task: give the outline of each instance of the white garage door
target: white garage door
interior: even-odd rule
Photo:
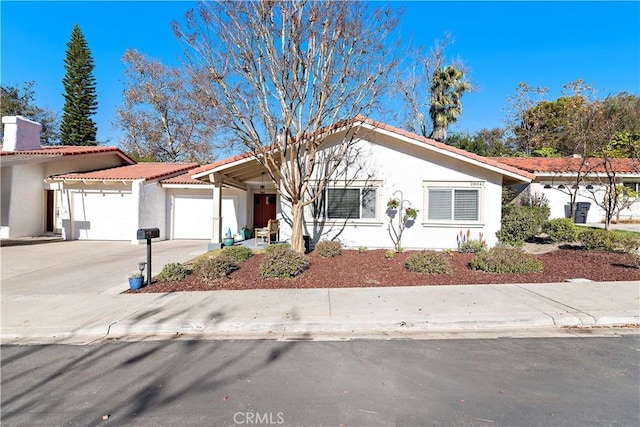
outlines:
[[[173,239],[211,239],[212,235],[213,201],[211,196],[174,196],[174,228]],[[237,214],[237,207],[238,205],[237,196],[229,196],[222,199],[222,220],[223,236],[229,228],[234,233],[238,233]]]
[[[174,228],[173,239],[211,239],[212,231],[212,220],[213,202],[211,196],[174,196]]]
[[[135,238],[135,209],[133,209],[133,197],[131,192],[102,190],[94,191],[81,190],[73,193],[73,229],[74,239],[101,240],[131,240]]]

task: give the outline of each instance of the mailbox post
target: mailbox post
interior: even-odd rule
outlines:
[[[159,237],[159,228],[145,228],[137,230],[137,239],[142,240],[146,239],[147,245],[147,286],[151,285],[152,272],[151,265],[151,239]]]

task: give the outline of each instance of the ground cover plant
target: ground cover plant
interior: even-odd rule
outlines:
[[[512,283],[550,283],[561,282],[574,278],[583,278],[598,281],[640,280],[640,269],[635,267],[634,254],[596,250],[586,250],[576,244],[572,245],[546,244],[542,245],[526,244],[524,249],[537,252],[531,256],[543,263],[543,271],[528,273],[492,273],[472,269],[470,265],[473,259],[481,254],[450,252],[438,253],[448,260],[450,272],[442,274],[423,274],[410,271],[406,266],[407,259],[423,251],[406,251],[400,254],[390,250],[393,257],[385,259],[386,249],[369,249],[365,251],[344,249],[341,256],[325,258],[312,253],[305,258],[308,263],[308,268],[295,277],[283,278],[264,278],[259,270],[271,252],[285,251],[287,245],[271,245],[264,251],[237,265],[237,269],[231,272],[222,280],[205,281],[197,271],[189,275],[185,280],[177,282],[165,282],[159,281],[138,291],[126,292],[159,292],[225,290],[290,288],[366,287],[489,284]],[[546,253],[536,253],[542,249]]]
[[[451,271],[447,257],[451,256],[444,253],[440,253],[433,251],[424,251],[415,253],[408,256],[405,262],[405,265],[408,270],[415,273],[428,274],[443,274],[450,273]]]
[[[474,270],[478,270],[491,273],[533,273],[543,271],[543,262],[534,256],[523,251],[515,248],[500,246],[496,246],[485,252],[479,254],[471,260],[470,267]]]
[[[332,241],[324,240],[319,242],[315,246],[314,251],[317,255],[325,258],[329,258],[337,256],[342,254],[342,244],[338,241]]]

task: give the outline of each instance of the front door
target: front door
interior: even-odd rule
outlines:
[[[46,205],[45,232],[50,233],[55,232],[55,200],[54,196],[55,196],[54,190],[45,190]]]
[[[254,219],[253,223],[254,228],[259,228],[266,227],[269,219],[276,219],[276,194],[254,194]]]

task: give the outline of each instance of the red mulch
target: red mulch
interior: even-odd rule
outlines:
[[[569,249],[559,249],[551,252],[535,256],[543,261],[544,270],[538,273],[516,274],[494,274],[470,270],[468,264],[475,254],[450,253],[450,263],[453,273],[440,275],[426,275],[410,272],[404,266],[404,261],[412,252],[396,254],[393,260],[384,259],[385,250],[370,250],[363,254],[353,250],[345,250],[341,256],[325,259],[313,254],[309,255],[311,268],[295,279],[262,279],[259,274],[259,266],[265,254],[259,254],[241,264],[239,269],[231,274],[229,278],[210,284],[203,282],[195,272],[182,282],[158,282],[134,292],[161,292],[292,288],[322,288],[435,285],[520,283],[540,283],[563,282],[567,279],[580,278],[603,281],[640,280],[640,269],[632,267],[632,256],[627,254]]]

